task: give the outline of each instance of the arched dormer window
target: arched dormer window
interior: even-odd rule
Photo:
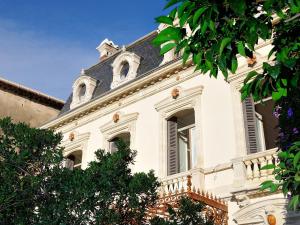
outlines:
[[[114,61],[112,65],[113,69],[113,80],[111,85],[111,89],[112,89],[121,85],[135,78],[136,77],[138,68],[140,64],[140,57],[134,53],[133,53],[123,50],[123,51]]]
[[[82,104],[91,100],[94,90],[96,86],[97,82],[96,80],[90,77],[85,75],[83,70],[83,73],[82,71],[81,76],[74,82],[73,87],[73,95],[72,102],[70,106],[71,110],[72,109]]]

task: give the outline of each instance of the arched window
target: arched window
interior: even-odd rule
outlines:
[[[79,91],[78,95],[79,97],[79,101],[83,101],[85,97],[86,93],[86,85],[85,84],[81,84],[79,87]]]
[[[78,106],[91,100],[95,89],[98,81],[93,78],[88,76],[86,76],[84,71],[82,71],[81,74],[81,76],[74,82],[73,87],[73,92],[72,101],[70,107],[72,109]]]
[[[195,133],[195,116],[194,109],[188,109],[179,112],[171,116],[167,121],[167,135],[168,165],[168,175],[174,174],[187,171],[193,168],[196,164],[196,156]]]
[[[125,60],[122,64],[120,73],[121,79],[122,80],[123,80],[127,77],[129,70],[129,63],[126,61]]]
[[[82,157],[82,151],[80,150],[73,152],[66,157],[66,167],[72,170],[75,169],[81,169]]]
[[[117,147],[116,143],[118,140],[122,140],[123,141],[129,146],[130,146],[130,138],[131,136],[129,132],[125,132],[127,133],[123,133],[119,134],[111,139],[110,141],[109,139],[109,149],[111,153],[113,153],[117,151],[118,150]]]
[[[111,85],[112,89],[117,87],[133,79],[137,76],[137,72],[140,64],[140,57],[134,53],[133,52],[129,52],[124,50],[118,55],[112,64],[113,70],[113,79]]]

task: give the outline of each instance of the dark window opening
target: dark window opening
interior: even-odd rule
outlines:
[[[123,141],[129,146],[130,146],[130,138],[131,136],[129,132],[125,132],[127,133],[122,133],[116,136],[109,141],[109,149],[111,153],[113,153],[117,151],[118,150],[117,147],[116,143],[118,140],[122,140]]]
[[[78,97],[79,95],[79,101],[82,101],[84,99],[86,92],[86,85],[85,84],[81,84],[79,87],[79,92]]]
[[[122,63],[121,68],[120,74],[121,80],[125,79],[127,77],[129,70],[129,63],[126,61]]]
[[[66,167],[72,170],[75,169],[81,169],[82,159],[82,152],[83,151],[79,150],[77,151],[76,151],[72,153],[66,157]]]

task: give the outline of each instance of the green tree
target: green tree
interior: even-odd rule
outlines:
[[[45,190],[46,186],[46,179],[51,179],[53,171],[57,170],[62,160],[61,148],[57,147],[61,140],[61,135],[52,132],[47,130],[42,130],[30,128],[24,124],[13,124],[9,118],[0,120],[0,218],[1,224],[16,224],[20,225],[35,224],[33,220],[36,214],[36,201],[47,194]]]
[[[63,167],[63,161],[62,150],[59,146],[62,136],[49,130],[31,128],[24,124],[13,124],[9,118],[0,120],[0,223],[7,225],[73,225],[86,224],[108,225],[115,224],[124,225],[149,224],[146,217],[147,209],[155,205],[157,198],[157,192],[159,184],[153,172],[133,174],[130,168],[134,163],[136,152],[131,150],[123,141],[117,142],[118,151],[112,154],[100,150],[96,152],[96,160],[90,163],[88,167],[84,170],[75,169],[71,170]],[[184,199],[178,211],[172,211],[172,221],[187,221],[191,224],[199,225],[198,221],[204,221],[201,225],[211,225],[202,218],[201,212],[204,206]],[[168,220],[157,219],[152,222],[156,225],[169,224]],[[192,220],[188,219],[191,215],[196,216]]]
[[[230,73],[234,74],[238,67],[237,55],[253,59],[256,45],[259,39],[266,40],[273,38],[273,47],[269,54],[272,63],[263,63],[263,73],[250,72],[244,81],[241,91],[243,99],[251,95],[256,102],[270,96],[276,101],[277,107],[281,107],[283,111],[288,111],[287,104],[282,103],[290,101],[295,92],[299,91],[300,65],[299,61],[300,53],[300,25],[299,21],[300,15],[300,0],[266,0],[262,1],[246,0],[226,0],[220,1],[198,0],[168,0],[165,8],[171,8],[170,13],[166,16],[157,17],[155,21],[168,25],[165,29],[160,32],[153,42],[155,45],[162,46],[161,55],[175,48],[175,52],[184,52],[182,57],[184,63],[191,57],[196,69],[203,73],[207,73],[216,78],[221,71],[226,81]],[[262,188],[270,188],[274,191],[281,186],[284,194],[291,194],[293,208],[299,207],[300,191],[300,182],[298,178],[300,174],[300,164],[298,159],[294,161],[297,176],[281,176],[280,173],[289,173],[289,160],[299,152],[299,145],[295,144],[300,140],[299,133],[295,132],[292,138],[294,144],[289,143],[294,149],[291,155],[287,146],[283,146],[280,138],[278,145],[283,154],[288,154],[287,158],[280,157],[280,166],[275,169],[277,183],[268,182],[263,184]],[[280,119],[279,128],[286,130],[286,121]],[[292,109],[298,111],[299,104]],[[294,118],[300,119],[297,113]],[[298,129],[297,124],[292,127]]]

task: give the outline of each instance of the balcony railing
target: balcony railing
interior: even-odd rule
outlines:
[[[261,170],[261,168],[269,164],[276,164],[277,162],[277,153],[276,149],[271,149],[273,150],[270,150],[253,154],[250,155],[244,158],[244,164],[246,168],[246,173],[247,181],[250,182],[260,182],[269,179],[273,179],[273,169],[269,169],[267,170],[265,169]]]
[[[258,187],[262,182],[266,180],[270,180],[274,179],[273,169],[262,169],[265,165],[272,164],[278,164],[277,148],[249,155],[232,160],[233,164],[234,182],[234,187],[240,189],[245,188],[245,184],[251,187]]]
[[[182,197],[186,197],[191,199],[195,201],[203,203],[205,206],[203,213],[206,218],[213,221],[217,225],[228,225],[228,207],[225,201],[217,197],[210,193],[201,190],[192,184],[193,180],[197,181],[197,178],[193,179],[192,174],[197,174],[197,171],[189,171],[187,172],[169,176],[161,181],[161,189],[159,198],[156,206],[148,210],[148,219],[152,218],[156,216],[167,218],[169,217],[168,209],[169,205],[175,209],[178,207],[178,202]]]

